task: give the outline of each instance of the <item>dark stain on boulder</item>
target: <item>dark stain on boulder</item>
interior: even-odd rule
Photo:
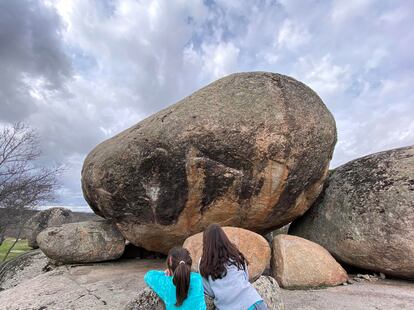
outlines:
[[[208,206],[217,198],[222,196],[234,182],[236,176],[223,166],[209,159],[204,159],[204,167],[205,175],[203,191],[201,211],[204,212]]]

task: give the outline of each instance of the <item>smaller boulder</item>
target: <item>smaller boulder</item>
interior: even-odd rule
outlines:
[[[29,220],[25,227],[25,232],[28,243],[28,245],[34,249],[39,248],[36,240],[38,234],[45,229],[49,227],[59,226],[60,225],[73,222],[74,220],[74,216],[72,211],[68,209],[59,207],[55,207],[45,210],[41,211],[32,216]]]
[[[269,245],[265,238],[258,234],[245,229],[233,227],[222,227],[231,242],[233,242],[244,255],[249,263],[248,267],[250,280],[251,282],[260,277],[265,269],[270,263],[270,253],[271,253]],[[189,251],[193,261],[192,270],[198,272],[200,259],[202,255],[203,243],[203,233],[198,233],[186,239],[183,245]]]
[[[284,310],[284,304],[282,300],[282,295],[281,290],[276,280],[269,276],[261,276],[253,283],[253,287],[255,288],[266,304],[269,310]]]
[[[146,287],[137,294],[131,301],[127,303],[124,309],[127,310],[162,310],[166,309],[164,304],[158,296],[151,288],[147,287]]]
[[[40,233],[37,238],[37,242],[40,248],[46,256],[54,262],[66,264],[71,263],[85,263],[105,261],[119,258],[123,253],[125,245],[125,240],[117,228],[109,220],[99,220],[97,221],[90,221],[66,224],[56,227],[47,228]]]
[[[272,267],[274,276],[279,284],[284,288],[298,289],[303,288],[327,286],[333,286],[341,284],[347,281],[348,277],[346,271],[340,266],[326,249],[315,243],[299,237],[281,234],[273,238],[272,249]]]

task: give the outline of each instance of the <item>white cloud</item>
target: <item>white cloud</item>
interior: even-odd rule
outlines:
[[[359,17],[365,14],[366,11],[375,0],[337,0],[333,2],[332,14],[331,16],[333,23],[343,23],[355,17]]]
[[[202,69],[204,73],[216,79],[237,71],[238,65],[239,48],[235,47],[233,43],[226,43],[222,42],[217,45],[202,45],[202,54],[201,56],[203,65]]]
[[[330,98],[336,94],[343,92],[349,85],[350,81],[350,75],[349,71],[350,69],[348,65],[343,66],[333,63],[331,55],[327,54],[316,61],[309,57],[301,57],[298,62],[295,76],[297,76],[308,85],[312,88],[324,98]]]
[[[311,36],[307,30],[302,28],[298,25],[293,23],[291,20],[287,19],[283,23],[279,31],[277,40],[279,45],[282,47],[286,47],[289,49],[295,49],[309,42],[311,38]]]
[[[371,58],[368,59],[365,66],[366,70],[371,70],[377,68],[388,54],[386,50],[383,48],[377,48],[377,49],[373,51]]]
[[[392,80],[384,80],[376,87],[365,87],[363,91],[352,98],[347,111],[339,112],[336,118],[339,136],[338,143],[335,150],[334,159],[332,165],[336,166],[358,157],[380,151],[414,144],[414,94],[409,94],[409,90],[414,84],[414,79],[410,76],[405,77],[400,77],[398,81]]]

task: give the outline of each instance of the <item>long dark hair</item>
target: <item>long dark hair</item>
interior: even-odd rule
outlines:
[[[248,261],[235,245],[230,241],[222,228],[217,224],[210,224],[203,234],[203,251],[200,264],[200,272],[203,277],[208,279],[210,275],[213,280],[220,279],[226,276],[227,272],[226,265],[234,265],[240,270],[245,270]]]
[[[175,306],[181,306],[184,301],[187,297],[189,289],[190,283],[190,279],[192,260],[190,254],[187,249],[179,247],[175,247],[170,250],[168,254],[167,261],[167,265],[168,269],[172,272],[173,278],[173,283],[176,287],[176,302]]]

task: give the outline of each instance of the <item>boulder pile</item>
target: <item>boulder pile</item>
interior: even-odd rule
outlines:
[[[125,254],[116,264],[96,264],[92,266],[50,266],[41,252],[23,256],[20,261],[4,264],[0,273],[0,301],[12,298],[12,307],[17,309],[22,305],[42,309],[61,302],[64,308],[94,308],[119,307],[118,295],[112,295],[113,274],[117,274],[117,288],[124,301],[130,299],[131,287],[144,288],[143,275],[147,270],[164,266],[164,260],[156,260],[174,246],[184,246],[190,251],[193,261],[193,270],[197,271],[202,249],[202,232],[210,223],[218,223],[249,261],[250,280],[270,309],[283,309],[280,287],[290,289],[312,288],[384,280],[385,275],[414,279],[414,146],[377,153],[350,162],[328,173],[328,169],[336,141],[335,121],[317,94],[305,85],[287,76],[264,72],[234,74],[218,80],[95,147],[86,158],[82,170],[82,190],[89,205],[103,220],[72,223],[70,210],[57,209],[41,212],[33,218],[28,227],[29,245],[39,248],[52,262],[60,264],[78,264],[118,259]],[[162,309],[162,302],[149,288],[145,288],[127,305],[126,309]],[[378,274],[369,275],[364,271],[350,278],[338,262],[373,271]],[[86,280],[88,272],[90,278],[100,278],[100,292],[95,292],[95,282]],[[62,303],[56,295],[68,291]],[[212,300],[207,299],[208,309],[215,309]],[[23,266],[25,262],[34,262],[31,267]],[[139,279],[132,274],[139,271]]]
[[[350,265],[398,277],[414,278],[414,146],[386,151],[363,157],[350,162],[334,170],[325,184],[325,189],[319,200],[304,216],[297,220],[290,226],[289,233],[311,240],[323,246],[339,260]]]

